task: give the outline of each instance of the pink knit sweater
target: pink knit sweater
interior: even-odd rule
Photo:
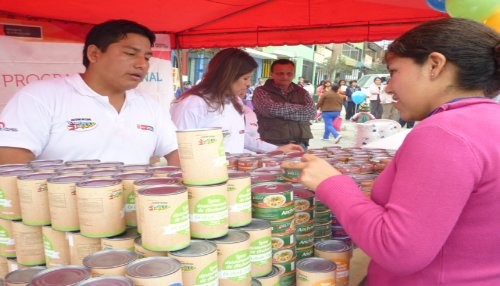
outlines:
[[[445,104],[432,115],[421,122],[411,131],[397,152],[395,158],[378,178],[372,192],[372,201],[364,196],[351,178],[344,175],[331,177],[320,184],[316,192],[318,199],[329,205],[356,244],[372,258],[368,273],[368,286],[444,285],[500,286],[500,104],[487,99],[473,98]]]

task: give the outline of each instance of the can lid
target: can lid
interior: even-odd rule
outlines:
[[[51,159],[45,160],[41,159],[43,160],[33,160],[29,162],[29,165],[34,166],[50,165],[55,164],[62,164],[63,162],[63,160],[61,159]]]
[[[208,131],[221,130],[222,133],[222,128],[220,127],[210,127],[212,128],[207,128],[191,129],[177,130],[176,133],[180,133],[193,132]]]
[[[116,175],[121,174],[121,171],[117,169],[110,169],[94,170],[92,169],[88,171],[84,174],[91,176],[112,176]]]
[[[213,242],[202,240],[191,240],[191,242],[189,246],[183,249],[169,252],[169,254],[174,255],[172,256],[188,257],[192,257],[203,256],[214,252],[217,250],[216,246]]]
[[[123,166],[124,164],[123,162],[115,161],[113,162],[99,162],[92,164],[89,165],[89,167],[94,169],[95,168],[111,168],[115,167],[115,168]]]
[[[70,166],[64,166],[64,167],[57,169],[57,172],[61,174],[64,173],[70,173],[81,172],[85,172],[89,170],[89,168],[88,167]]]
[[[27,164],[2,164],[4,165],[0,165],[0,171],[18,170],[19,169],[30,169],[29,165]]]
[[[335,271],[337,267],[335,263],[329,259],[317,257],[311,257],[307,258],[301,259],[297,262],[296,268],[299,269],[310,272],[330,272]]]
[[[150,257],[137,260],[126,266],[126,273],[128,276],[149,278],[166,276],[176,272],[180,270],[181,264],[178,260],[168,257]]]
[[[37,266],[35,267],[21,268],[13,271],[9,273],[5,276],[5,282],[13,284],[29,283],[33,277],[34,276],[38,273],[44,270],[46,270],[46,267],[41,266]]]
[[[230,229],[226,235],[219,238],[212,239],[210,240],[214,242],[217,244],[229,244],[242,242],[250,239],[250,235],[246,232],[247,231]]]
[[[319,241],[315,243],[315,249],[326,252],[341,252],[346,251],[351,249],[351,246],[345,242],[344,241],[332,239],[333,240],[327,240]]]
[[[151,177],[152,177],[153,174],[148,172],[139,172],[135,173],[126,173],[114,175],[112,177],[116,179],[125,180],[136,180],[145,179]]]
[[[120,167],[120,170],[125,171],[143,170],[147,170],[149,166],[148,164],[133,164],[131,165],[124,165]]]
[[[132,280],[130,278],[121,276],[107,276],[103,277],[97,277],[91,278],[80,283],[78,286],[133,286],[134,284]]]
[[[294,197],[306,199],[314,198],[315,197],[315,193],[312,191],[304,189],[295,189],[295,188],[293,189],[294,193]]]
[[[83,181],[90,179],[88,176],[55,176],[57,177],[52,177],[47,180],[49,181],[47,182],[56,184],[59,183],[75,183]]]
[[[9,170],[0,172],[0,177],[16,177],[18,176],[30,174],[34,172],[32,169],[15,169],[13,170]]]
[[[40,272],[34,276],[30,282],[30,286],[67,286],[74,285],[79,282],[86,280],[91,277],[91,272],[88,268],[81,266],[62,266],[48,269]]]
[[[181,168],[177,166],[150,166],[146,169],[150,172],[157,173],[166,172],[170,172],[177,171],[181,170]]]
[[[66,161],[65,164],[70,166],[73,165],[90,165],[98,163],[100,163],[100,160],[98,159],[84,159],[82,160],[74,160]]]
[[[254,184],[252,187],[252,191],[253,193],[272,194],[280,194],[291,191],[291,187],[289,184],[276,182],[264,182],[266,183],[262,183]]]
[[[280,275],[280,269],[275,265],[273,265],[272,268],[271,272],[269,274],[262,276],[256,277],[257,280],[262,279],[266,279],[274,277]]]
[[[57,174],[53,173],[34,173],[30,174],[22,175],[18,176],[18,179],[23,180],[48,180],[49,178],[57,176]]]
[[[250,178],[250,174],[246,172],[230,170],[229,169],[228,174],[230,179],[248,178]]]
[[[96,252],[86,256],[82,262],[84,266],[91,268],[113,268],[125,265],[130,263],[138,258],[138,254],[132,251],[123,249],[113,249],[109,250],[104,250]]]
[[[180,185],[160,185],[158,186],[151,186],[142,188],[137,192],[141,195],[149,196],[148,195],[154,196],[171,195],[186,192],[186,188]]]
[[[249,224],[245,226],[239,227],[240,230],[249,231],[262,230],[270,228],[272,228],[272,227],[271,223],[267,220],[255,218],[253,218],[250,224]]]
[[[179,184],[180,182],[181,181],[177,178],[169,177],[164,178],[156,177],[150,177],[152,178],[147,178],[138,180],[133,183],[137,186],[147,186],[160,185],[164,185]]]
[[[116,185],[121,183],[121,181],[117,179],[91,179],[83,181],[77,183],[76,186],[81,187],[104,187]]]

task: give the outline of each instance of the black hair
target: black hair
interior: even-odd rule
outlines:
[[[465,90],[482,90],[485,96],[490,97],[496,96],[500,90],[500,34],[487,26],[471,20],[458,18],[446,18],[425,23],[412,29],[404,34],[389,45],[386,56],[393,54],[397,56],[411,58],[418,64],[423,64],[431,52],[438,52],[444,55],[448,61],[457,66],[458,70],[456,85]]]
[[[102,52],[106,51],[109,45],[117,42],[125,38],[130,33],[142,35],[149,39],[152,47],[156,39],[155,35],[149,28],[129,20],[119,19],[117,20],[110,20],[99,24],[93,27],[87,34],[83,50],[83,65],[87,68],[90,63],[87,57],[87,50],[90,45],[96,45]]]
[[[270,67],[271,72],[273,71],[274,67],[274,66],[279,65],[286,65],[291,64],[295,69],[295,63],[292,61],[288,59],[279,59],[275,61],[271,64],[271,69]]]

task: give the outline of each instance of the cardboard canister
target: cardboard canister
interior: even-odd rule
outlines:
[[[61,231],[78,231],[80,228],[77,209],[76,190],[76,183],[84,181],[89,179],[89,177],[83,176],[56,176],[48,179],[47,184],[49,204],[49,209],[52,223],[51,225],[53,229]]]
[[[193,240],[188,247],[177,251],[169,252],[168,256],[176,259],[183,265],[181,266],[183,281],[184,285],[201,286],[213,286],[218,285],[218,271],[217,248],[215,244],[209,241],[197,240]]]
[[[15,257],[16,255],[15,242],[13,230],[12,225],[12,221],[4,219],[0,219],[0,256],[8,258]]]
[[[47,188],[47,180],[52,177],[57,176],[53,173],[35,173],[33,174],[18,176],[18,190],[23,223],[27,225],[39,226],[44,225],[50,225],[51,221]]]
[[[22,219],[21,210],[19,200],[17,181],[17,176],[31,174],[34,172],[30,169],[19,169],[15,170],[4,171],[0,172],[0,218],[12,220],[18,220]]]
[[[157,186],[144,188],[138,191],[138,197],[140,207],[139,211],[142,219],[142,246],[148,250],[159,251],[175,251],[187,247],[190,242],[190,227],[189,216],[188,195],[185,187],[172,185],[174,186]]]
[[[84,258],[82,262],[84,266],[88,267],[91,271],[93,277],[104,276],[125,276],[125,270],[127,265],[138,259],[138,255],[134,252],[129,250],[102,250],[89,255]]]
[[[141,213],[136,210],[140,208],[137,198],[139,190],[146,187],[162,185],[180,185],[181,179],[168,177],[161,178],[159,177],[150,177],[152,178],[147,178],[134,181],[133,185],[134,189],[134,197],[137,225],[137,229],[138,233],[142,233],[141,226]]]
[[[238,227],[248,225],[252,220],[251,191],[251,178],[249,174],[244,172],[240,172],[231,171],[229,174],[229,178],[227,182],[227,186],[229,206],[229,216],[228,221],[229,227]]]
[[[336,264],[328,259],[324,258],[314,257],[309,258],[305,258],[298,261],[296,267],[296,286],[314,286],[318,285],[327,286],[336,286]]]
[[[165,251],[154,251],[148,250],[142,246],[142,239],[141,237],[137,237],[134,241],[134,251],[138,254],[140,258],[154,257],[161,256],[167,256],[169,252]]]
[[[218,257],[219,279],[220,286],[242,286],[240,285],[249,286],[251,283],[251,272],[250,249],[250,235],[244,231],[231,229],[226,236],[211,240],[217,245]]]
[[[135,249],[134,242],[137,237],[139,237],[139,235],[136,228],[127,228],[126,232],[116,236],[104,238],[101,238],[101,246],[103,250],[112,249],[122,249],[134,251]]]
[[[181,264],[178,260],[170,257],[151,257],[147,258],[143,258],[130,263],[126,268],[126,277],[130,278],[134,283],[134,285],[145,286],[168,285],[182,285],[183,283],[182,279]]]
[[[0,278],[2,278],[2,279],[9,273],[8,264],[8,259],[4,257],[0,256]]]
[[[251,269],[251,273],[252,277],[263,276],[269,274],[272,270],[272,242],[271,225],[268,221],[261,219],[253,219],[249,225],[242,227],[237,229],[245,231],[250,235],[250,249]]]
[[[14,234],[16,247],[16,257],[17,263],[27,266],[32,266],[45,264],[44,243],[43,245],[42,226],[29,226],[24,224],[20,221],[12,221],[12,226]]]
[[[50,226],[43,226],[42,231],[44,246],[46,264],[47,268],[50,268],[60,266],[69,265],[71,261],[70,256],[69,244],[66,238],[66,233],[52,229]]]
[[[68,242],[70,253],[70,259],[71,265],[79,265],[79,266],[83,265],[83,260],[86,256],[101,250],[101,238],[94,238],[86,237],[77,232],[66,232],[66,238]]]
[[[125,231],[126,227],[125,222],[124,208],[125,204],[123,198],[123,188],[120,180],[114,179],[99,179],[95,180],[89,180],[76,183],[77,205],[78,217],[80,224],[80,233],[85,236],[90,237],[108,237],[117,235]]]
[[[207,239],[221,237],[228,233],[228,203],[227,184],[225,183],[207,186],[195,186],[189,185],[187,186],[189,199],[189,212],[191,236],[194,238],[202,238]]]
[[[135,173],[126,173],[113,176],[113,178],[121,180],[123,188],[123,197],[125,205],[125,220],[127,226],[137,226],[136,205],[135,203],[136,199],[136,195],[134,191],[134,181],[144,179],[152,177],[152,173],[142,172],[137,172]]]
[[[67,265],[69,266],[65,266],[57,267],[41,271],[34,276],[29,285],[32,286],[67,286],[78,285],[78,283],[86,280],[91,277],[90,269],[82,266]]]
[[[9,273],[5,276],[5,285],[8,286],[21,286],[30,285],[30,282],[34,276],[42,271],[46,270],[46,268],[41,266],[36,266],[34,267],[29,267],[15,270]]]
[[[182,176],[184,184],[195,185],[208,185],[221,183],[228,180],[228,175],[226,158],[222,130],[221,128],[207,128],[205,129],[196,129],[177,131],[178,148],[182,172]]]

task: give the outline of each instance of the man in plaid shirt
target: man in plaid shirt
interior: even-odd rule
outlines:
[[[253,94],[253,104],[258,120],[258,131],[262,140],[277,145],[282,145],[290,143],[295,143],[307,148],[309,144],[309,139],[313,138],[310,127],[310,120],[313,120],[316,114],[316,110],[315,105],[311,97],[305,89],[292,82],[295,76],[295,66],[294,62],[286,59],[279,59],[271,64],[271,79],[267,80],[265,84],[256,88]]]

